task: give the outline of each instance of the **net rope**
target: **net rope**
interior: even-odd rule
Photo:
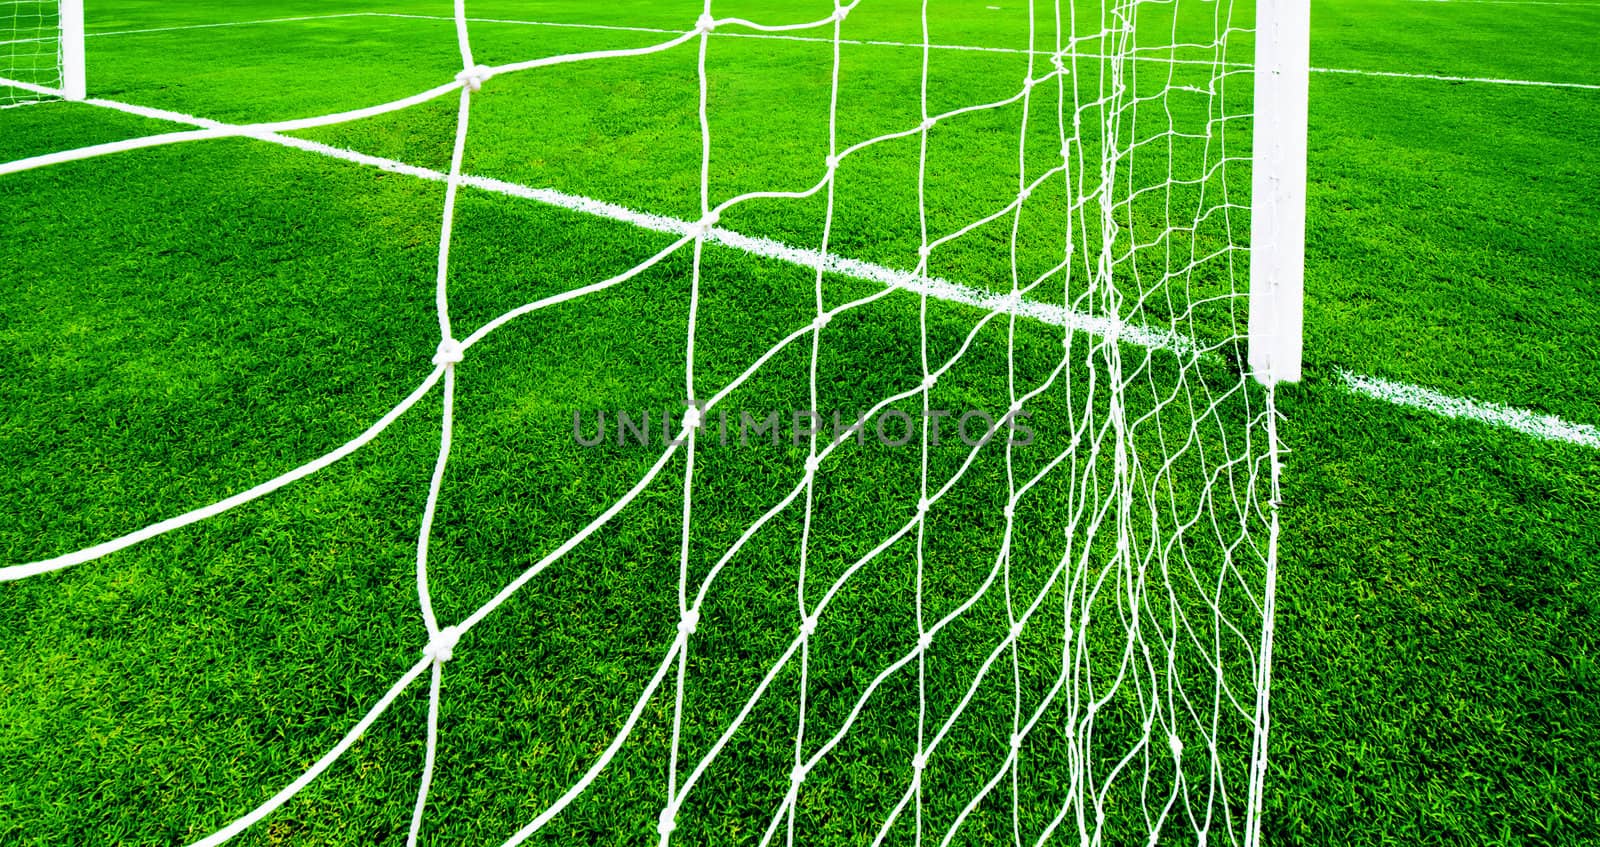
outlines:
[[[26,105],[54,98],[62,85],[61,22],[57,0],[0,0],[0,81],[0,108]]]
[[[1111,0],[1093,31],[1080,33],[1080,6],[1029,4],[1027,71],[1011,96],[937,113],[930,108],[930,59],[935,49],[927,1],[921,5],[920,122],[840,148],[841,45],[856,0],[817,20],[776,25],[716,16],[709,0],[691,27],[648,47],[567,54],[492,67],[475,61],[464,0],[456,0],[454,18],[462,70],[450,82],[390,103],[318,117],[247,125],[222,124],[45,154],[0,165],[0,175],[156,146],[225,137],[254,137],[360,120],[454,95],[459,103],[439,234],[434,295],[440,338],[428,377],[372,426],[336,450],[238,494],[117,538],[46,560],[0,568],[2,582],[77,566],[238,507],[321,470],[364,447],[438,386],[442,394],[440,439],[415,544],[416,589],[426,637],[423,652],[335,746],[265,802],[195,844],[220,845],[274,812],[337,761],[416,680],[428,676],[427,739],[407,841],[415,845],[423,832],[441,737],[439,720],[445,665],[472,644],[468,636],[513,595],[613,520],[677,460],[683,463],[675,636],[607,745],[557,799],[506,837],[508,847],[525,842],[586,792],[626,744],[651,703],[672,688],[670,754],[655,829],[661,846],[670,842],[686,802],[780,676],[789,669],[798,677],[791,776],[760,827],[760,844],[795,844],[800,796],[810,775],[828,766],[881,687],[903,672],[917,675],[916,749],[872,839],[875,846],[908,825],[915,843],[951,844],[986,799],[1008,794],[1013,843],[1102,843],[1114,825],[1129,825],[1151,844],[1180,826],[1196,842],[1258,845],[1265,773],[1281,466],[1274,390],[1255,391],[1237,366],[1221,378],[1202,374],[1244,342],[1239,287],[1249,250],[1236,235],[1250,207],[1229,197],[1228,167],[1250,164],[1249,153],[1228,151],[1228,125],[1251,117],[1226,90],[1234,79],[1248,93],[1249,70],[1228,54],[1229,42],[1251,34],[1226,0],[1215,1],[1210,41],[1180,39],[1176,13],[1168,37],[1153,46],[1136,23],[1142,9],[1179,6],[1177,1]],[[885,141],[917,137],[918,276],[926,282],[933,252],[992,223],[1010,221],[1008,293],[983,311],[952,356],[938,360],[930,348],[928,287],[918,291],[920,383],[880,399],[861,419],[908,400],[922,405],[917,503],[896,528],[820,590],[807,581],[819,477],[846,440],[821,441],[814,426],[795,483],[739,535],[695,585],[690,568],[697,442],[709,416],[788,346],[809,341],[808,396],[818,410],[822,351],[831,321],[893,295],[892,285],[828,309],[824,295],[840,165]],[[625,283],[686,248],[693,253],[685,344],[684,410],[678,434],[627,492],[461,621],[442,624],[429,591],[429,547],[455,433],[456,375],[480,340],[514,320]],[[669,245],[622,273],[511,309],[459,339],[448,309],[452,235],[474,95],[495,77],[557,65],[646,55],[682,48],[698,50],[699,218]],[[713,203],[707,59],[715,33],[832,32],[827,151],[820,178],[805,190],[749,192]],[[696,384],[696,347],[705,247],[727,210],[757,198],[798,200],[821,195],[826,206],[814,271],[814,313],[719,389]],[[685,744],[686,693],[694,684],[688,659],[714,585],[742,548],[794,503],[802,503],[791,639],[710,746],[695,752]],[[916,643],[872,677],[835,731],[820,733],[807,722],[819,619],[868,564],[909,537],[915,549]],[[929,136],[941,124],[1014,105],[1021,109],[1015,198],[1001,207],[941,236],[929,226]],[[928,518],[986,449],[1005,451],[1004,533],[980,585],[948,613],[929,619]],[[1005,319],[1007,417],[994,423],[946,480],[932,475],[932,392],[995,320]],[[1006,753],[944,831],[927,829],[925,775],[987,678],[1009,670],[1012,709]],[[947,715],[930,710],[930,654],[937,640],[995,589],[1002,593],[1007,626]],[[1053,474],[1069,479],[1069,521],[1057,564],[1035,592],[1021,593],[1013,568],[1018,508]],[[1024,833],[1020,786],[1031,735],[1050,719],[1070,738],[1071,778],[1042,830]],[[1018,376],[1018,312],[1054,278],[1061,283],[1059,302],[1085,320],[1062,331],[1060,362],[1031,386]],[[1071,444],[1031,476],[1019,475],[1006,424],[1049,390],[1064,391],[1074,412]],[[1046,183],[1059,184],[1069,196],[1060,263],[1032,278],[1023,273],[1018,244],[1026,203]],[[6,0],[13,21],[9,73],[44,62],[49,4]],[[1030,626],[1059,628],[1060,670],[1044,692],[1025,691],[1019,643]],[[1054,88],[1060,163],[1030,175],[1030,105],[1041,86]],[[1120,707],[1137,713],[1132,735],[1096,734],[1098,715]],[[1111,666],[1092,657],[1107,615],[1121,622]],[[1207,101],[1202,127],[1189,126],[1174,103],[1192,96]],[[1204,145],[1201,171],[1178,174],[1181,144]],[[1107,798],[1128,783],[1137,784],[1138,810],[1129,814]],[[1038,44],[1040,11],[1054,14],[1054,46]],[[1177,479],[1197,476],[1204,493],[1189,498]],[[1221,226],[1220,244],[1202,244],[1207,226]],[[1073,364],[1089,365],[1087,384],[1074,384]],[[1164,178],[1140,182],[1151,159]],[[1151,232],[1149,204],[1159,204],[1161,225]],[[1208,291],[1206,274],[1220,275],[1227,287]],[[1242,754],[1223,740],[1242,735]]]

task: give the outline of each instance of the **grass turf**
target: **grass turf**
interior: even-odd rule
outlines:
[[[1339,391],[1332,369],[1349,366],[1592,420],[1592,252],[1576,234],[1551,251],[1547,234],[1584,231],[1591,95],[1318,76],[1314,86],[1308,382],[1284,396],[1290,457],[1267,835],[1285,843],[1577,843],[1592,836],[1600,767],[1587,740],[1600,722],[1594,663],[1596,456],[1591,452],[1373,404]],[[43,171],[0,182],[20,216],[0,251],[18,281],[5,300],[6,384],[5,562],[58,553],[208,501],[330,449],[399,400],[432,350],[431,266],[440,191],[434,186],[251,142],[231,140]],[[204,835],[298,773],[374,698],[417,644],[410,551],[436,438],[437,399],[427,400],[358,457],[254,505],[108,560],[3,589],[0,690],[5,693],[2,840],[161,843]],[[427,834],[440,843],[497,841],[602,745],[671,635],[678,481],[667,474],[613,527],[462,647],[446,690],[445,747]],[[434,547],[437,603],[450,621],[621,494],[647,458],[638,451],[577,452],[564,417],[575,405],[668,404],[678,396],[681,331],[681,262],[569,312],[550,312],[486,343],[462,377],[459,438]],[[314,114],[431,86],[454,62],[447,22],[360,19],[103,38],[96,93],[233,121]],[[468,169],[677,214],[693,215],[693,71],[679,56],[597,73],[576,70],[482,100]],[[466,327],[544,291],[630,267],[650,243],[619,225],[471,192],[464,197],[451,306]],[[332,773],[244,839],[246,843],[359,843],[402,836],[420,753],[421,699],[409,695]],[[724,78],[772,86],[742,105],[732,85],[713,131],[741,141],[716,171],[756,187],[795,177],[822,147],[815,102],[763,117],[762,104],[815,88],[774,71],[825,63],[825,47],[728,41]],[[793,520],[755,544],[735,594],[704,625],[706,652],[731,685],[700,694],[689,746],[701,747],[779,641],[758,626],[791,605]],[[758,314],[808,319],[807,275],[712,251],[702,366],[713,385],[773,338]],[[655,708],[596,796],[559,818],[552,839],[627,840],[648,826],[663,793],[666,714]],[[683,816],[686,838],[744,837],[785,772],[789,726],[770,713],[745,754],[714,775],[728,789]],[[840,182],[872,189],[842,201],[840,252],[906,266],[905,150],[866,160]],[[0,159],[148,132],[151,123],[73,106],[8,110]],[[905,635],[906,597],[885,588],[854,597],[845,618],[882,620],[866,634],[821,630],[822,639],[850,639],[859,663],[816,666],[819,692],[856,692]],[[895,463],[860,458],[862,487],[825,504],[819,559],[834,562],[910,504],[873,502],[865,490],[913,491]],[[447,154],[451,109],[429,108],[315,136],[436,168]],[[866,766],[819,785],[802,820],[819,837],[859,836],[894,789]],[[841,126],[866,135],[916,111],[897,47],[850,51],[880,90],[850,89]],[[988,697],[937,778],[961,799],[1004,747],[1010,703]],[[823,373],[878,367],[866,384],[829,386],[845,402],[878,392],[900,372],[904,326],[865,317],[847,327],[862,347]],[[653,35],[474,27],[488,61],[654,40]],[[749,519],[760,484],[702,495],[696,544],[721,549]],[[1016,177],[1000,166],[936,187],[939,208],[962,220],[988,211]],[[585,9],[554,3],[516,17],[678,27],[680,18],[658,4]],[[994,543],[995,524],[957,513],[935,527],[941,560],[973,561]],[[1021,77],[1018,57],[957,57],[940,66],[971,95]],[[820,209],[770,207],[729,225],[806,243]],[[802,452],[706,456],[706,477],[774,478]],[[940,19],[973,43],[1018,43],[1016,20],[969,10]],[[903,762],[907,729],[890,721],[854,735],[853,757]],[[168,5],[122,3],[90,23],[101,30],[171,24]],[[936,270],[967,282],[993,279],[992,242]],[[974,514],[998,516],[992,463],[959,498]],[[1514,128],[1520,142],[1491,147],[1437,126]],[[793,405],[791,379],[753,384],[753,407]],[[992,160],[983,140],[1004,122],[953,140],[948,156]],[[227,10],[230,19],[289,16],[319,7],[278,3]],[[962,838],[1007,837],[1005,815],[987,808]],[[988,334],[972,365],[1004,371],[1003,336]],[[971,590],[971,567],[951,569],[942,602]],[[857,23],[875,37],[916,40],[884,18]],[[937,312],[935,343],[949,345],[963,314]],[[905,559],[888,557],[880,585],[905,585]],[[836,697],[818,695],[818,725],[838,721]],[[1378,17],[1372,4],[1347,6],[1340,22]],[[982,655],[943,656],[952,679]],[[773,361],[775,373],[804,373],[803,355]],[[1421,144],[1440,148],[1448,166],[1416,161]],[[973,382],[964,401],[993,401],[993,387]],[[1004,618],[993,605],[973,610],[974,626]],[[657,170],[620,172],[641,157]],[[869,289],[831,278],[833,292]]]

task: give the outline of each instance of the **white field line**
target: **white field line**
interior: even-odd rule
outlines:
[[[708,240],[758,256],[815,268],[820,261],[829,272],[900,288],[939,299],[1033,319],[1102,336],[1117,328],[1122,339],[1147,348],[1189,353],[1195,348],[1192,341],[1168,330],[1126,324],[1115,328],[1107,318],[1080,313],[1058,305],[1015,299],[939,278],[922,279],[915,273],[808,249],[715,227],[707,235]],[[1467,418],[1518,431],[1538,438],[1600,449],[1600,429],[1591,425],[1567,422],[1557,417],[1441,393],[1425,387],[1340,371],[1341,379],[1349,390],[1367,397],[1452,418]],[[485,177],[463,175],[461,183],[484,191],[531,200],[624,223],[644,229],[676,235],[688,234],[694,222],[641,212],[607,202]],[[262,132],[244,136],[433,182],[447,182],[447,173],[276,133]],[[185,114],[102,99],[88,99],[84,103],[140,116],[206,128],[221,128],[227,124]]]
[[[1513,5],[1562,6],[1572,6],[1600,8],[1600,3],[1590,2],[1557,2],[1553,0],[1408,0],[1408,2],[1443,3]]]
[[[1324,68],[1310,68],[1312,72],[1383,77],[1421,79],[1455,82],[1579,89],[1586,90],[1600,90],[1600,84],[1593,84],[1468,77],[1428,74]],[[1440,0],[1428,0],[1433,3]]]
[[[899,288],[943,300],[1032,319],[1105,337],[1115,329],[1119,338],[1149,349],[1193,354],[1194,342],[1167,329],[1121,324],[1104,317],[1077,312],[1060,305],[1012,298],[936,277],[924,278],[913,272],[790,245],[769,238],[747,235],[715,226],[708,233],[707,240],[760,257],[787,262],[811,269],[821,264],[829,272]],[[632,210],[624,206],[544,188],[536,188],[497,179],[463,174],[460,183],[485,191],[522,198],[623,223],[651,231],[680,236],[692,232],[695,222]],[[447,173],[278,133],[247,133],[247,137],[431,181],[447,182]],[[90,99],[83,102],[148,118],[182,123],[206,129],[236,128],[224,123],[175,112],[100,99]]]
[[[1469,419],[1518,431],[1540,439],[1565,442],[1600,449],[1600,427],[1568,422],[1556,416],[1541,414],[1500,404],[1452,396],[1419,386],[1341,370],[1339,374],[1346,387],[1354,393],[1402,406],[1421,410],[1445,417]]]
[[[7,78],[0,76],[0,87],[10,87],[19,89],[48,98],[59,97],[61,92],[57,89]],[[23,100],[10,104],[0,105],[0,109],[7,109],[36,104],[43,100]]]
[[[241,21],[183,25],[149,28],[103,31],[86,31],[83,37],[88,38],[218,28],[250,26],[266,24],[300,22],[368,16],[372,13],[360,12],[290,17]],[[48,36],[7,41],[0,41],[0,46],[16,44],[52,42],[58,40],[58,36]]]
[[[182,25],[137,29],[105,31],[85,31],[85,38],[167,32],[188,30],[248,26],[266,24],[300,22],[367,16],[372,13],[360,12],[315,15],[216,23]]]
[[[335,14],[268,19],[236,22],[186,25],[156,28],[86,33],[90,37],[136,34],[210,28],[362,17],[375,17],[452,22],[454,18],[443,16],[372,12],[351,12]],[[1364,76],[1421,79],[1437,81],[1596,90],[1600,90],[1600,84],[1593,84],[1442,75],[1335,68],[1311,67],[1310,72]],[[658,28],[491,18],[468,18],[470,22],[511,25],[671,34],[679,31]],[[750,38],[831,44],[833,39],[770,33],[740,33],[723,31],[713,33],[714,37]],[[936,50],[1016,54],[1053,55],[1049,52],[1016,48],[932,44],[928,47]],[[923,45],[908,42],[841,39],[841,44],[922,49]],[[1134,61],[1205,65],[1214,66],[1220,63],[1199,60],[1177,60],[1155,56],[1134,56]],[[1411,0],[1415,2],[1494,2],[1513,3],[1513,0]],[[1541,5],[1593,5],[1600,9],[1600,3],[1560,3],[1548,2]],[[1095,53],[1076,53],[1084,59],[1104,58]],[[1248,68],[1248,63],[1221,63],[1231,67]]]

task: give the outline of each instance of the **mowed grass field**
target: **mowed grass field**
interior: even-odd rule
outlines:
[[[1581,844],[1600,838],[1600,654],[1600,451],[1387,405],[1344,390],[1340,371],[1380,376],[1592,424],[1599,422],[1600,230],[1600,91],[1321,72],[1312,76],[1305,382],[1279,392],[1287,461],[1265,837],[1289,844]],[[415,388],[437,341],[432,285],[442,186],[253,140],[184,144],[0,177],[6,286],[0,296],[0,564],[66,553],[220,498],[338,447]],[[437,390],[357,456],[256,503],[102,560],[0,589],[0,843],[157,843],[198,839],[243,813],[303,771],[410,665],[422,640],[412,569],[415,535],[439,438]],[[446,673],[440,764],[423,838],[432,843],[498,843],[542,809],[601,751],[674,635],[682,468],[675,465],[613,522],[463,641]],[[457,620],[622,495],[659,454],[636,448],[579,449],[571,437],[571,411],[681,404],[689,257],[682,252],[627,285],[527,317],[468,352],[457,393],[457,437],[432,546],[433,593],[442,620]],[[437,85],[460,67],[447,5],[243,3],[207,10],[118,1],[89,8],[90,48],[91,95],[235,123],[308,116],[394,99]],[[572,65],[490,80],[474,104],[466,171],[690,220],[699,215],[695,53],[692,45],[656,56]],[[1594,84],[1600,6],[1382,2],[1321,3],[1313,11],[1313,64],[1319,68]],[[450,293],[455,324],[472,329],[510,307],[626,270],[673,240],[623,223],[471,189],[459,201]],[[827,149],[828,43],[712,38],[712,195],[808,188]],[[799,514],[789,510],[748,545],[696,637],[697,688],[684,745],[703,751],[791,636]],[[422,757],[425,691],[419,683],[326,775],[238,844],[402,842]],[[720,386],[814,311],[811,271],[712,247],[706,249],[696,379]],[[815,727],[837,726],[872,676],[913,642],[914,556],[901,544],[820,624],[811,680]],[[918,723],[915,679],[891,686],[840,754],[860,763],[807,782],[797,841],[867,841],[897,796]],[[787,778],[798,684],[785,676],[683,814],[675,838],[723,843],[758,839]],[[472,3],[473,16],[586,27],[474,22],[476,57],[487,64],[654,42],[690,26],[693,4]],[[818,489],[812,596],[913,512],[919,475],[903,454],[861,449]],[[831,251],[901,269],[916,265],[916,139],[877,146],[841,165]],[[929,232],[935,237],[998,209],[1017,194],[1019,109],[935,128],[929,154]],[[671,703],[660,696],[604,779],[536,838],[551,843],[648,841],[665,794]],[[856,409],[921,378],[914,296],[839,318],[819,360],[824,408]],[[948,612],[984,581],[1003,530],[1006,463],[983,453],[929,521],[930,614]],[[699,454],[695,549],[723,551],[790,482],[804,446]],[[921,50],[863,43],[844,51],[838,122],[841,146],[917,124]],[[1006,666],[929,770],[928,838],[938,838],[1004,756],[1014,705]],[[945,406],[1004,409],[1008,369],[1035,385],[1061,356],[1060,328],[1004,319],[979,334],[941,389]],[[0,161],[182,127],[85,105],[49,104],[0,111]],[[439,171],[448,167],[456,101],[451,97],[389,116],[300,135]],[[1082,497],[1054,477],[1019,504],[1014,595],[1061,595],[1042,581]],[[1009,97],[1030,67],[1020,52],[940,51],[930,68],[930,112]],[[930,664],[930,707],[947,714],[1007,616],[1000,591],[968,611]],[[985,227],[933,254],[931,272],[981,289],[1010,290],[1009,226]],[[977,2],[934,9],[935,42],[1012,49],[1028,43],[1025,9]],[[1248,186],[1248,133],[1224,155],[1198,142],[1129,161],[1132,172]],[[723,217],[726,228],[815,248],[825,206],[816,199],[750,202]],[[1017,268],[1024,284],[1061,260],[1067,197],[1042,189],[1025,209]],[[808,344],[772,359],[733,408],[803,408]],[[1226,297],[1218,309],[1147,302],[1139,316],[1230,353]],[[918,43],[917,4],[865,2],[848,20],[845,38]],[[1017,476],[1026,478],[1067,441],[1074,399],[1042,397],[1040,450],[1016,452]],[[1032,737],[1023,800],[1060,795],[1062,738]],[[955,354],[978,312],[940,303],[929,311],[930,358]],[[718,2],[716,14],[785,22],[825,16],[828,4]],[[996,797],[958,832],[959,844],[1011,840],[1010,799]],[[1029,112],[1029,174],[1059,157],[1052,102]],[[1053,647],[1043,632],[1018,652],[1026,691],[1049,686]],[[1210,66],[1172,65],[1133,80],[1136,93],[1207,82]],[[1205,209],[1203,196],[1177,191],[1178,209],[1137,210],[1151,226]],[[1198,250],[1249,231],[1247,212],[1183,243]],[[878,284],[830,274],[829,306],[879,291]],[[1242,431],[1261,399],[1251,388],[1218,413]],[[930,456],[936,480],[953,475],[968,453],[957,443]],[[1192,292],[1226,294],[1227,276],[1205,265]],[[350,12],[374,15],[201,28],[191,26]],[[1177,120],[1207,122],[1206,104],[1176,96]],[[1174,23],[1210,38],[1214,5]],[[1249,113],[1247,77],[1222,119]],[[1024,832],[1038,831],[1040,803],[1024,802]],[[1061,302],[1059,278],[1028,296]],[[1216,362],[1191,379],[1227,380]]]

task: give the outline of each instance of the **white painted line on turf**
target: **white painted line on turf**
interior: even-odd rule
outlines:
[[[85,31],[85,38],[180,31],[189,30],[248,26],[277,23],[306,22],[321,20],[367,16],[371,13],[359,12],[277,18],[243,21],[180,25],[162,27],[106,31]]]
[[[674,34],[683,30],[597,24],[489,18],[467,18],[468,22],[506,25],[639,32],[661,34]],[[830,46],[834,43],[832,38],[761,32],[733,32],[719,29],[710,34],[717,38],[739,38],[825,44]],[[1049,51],[1032,51],[1022,48],[1017,48],[930,44],[929,48],[935,50],[1022,54],[1050,55]],[[922,49],[923,44],[891,41],[840,39],[841,44],[859,46],[881,46]],[[446,22],[454,22],[454,17],[416,14],[370,12],[365,14],[370,16]]]
[[[939,278],[922,279],[914,273],[799,247],[714,227],[706,239],[756,255],[814,268],[821,259],[828,271],[947,300],[1104,336],[1113,328],[1106,318],[1076,312],[1059,305],[1017,300]],[[1600,428],[1515,408],[1447,395],[1420,386],[1340,371],[1341,378],[1351,391],[1378,400],[1454,418],[1469,418],[1541,438],[1600,449]],[[668,234],[685,235],[695,224],[677,218],[649,214],[599,200],[483,177],[463,175],[462,183],[481,190],[536,201]],[[435,182],[447,182],[447,173],[277,133],[261,132],[242,136]],[[175,112],[102,99],[90,99],[82,102],[139,116],[212,129],[229,126],[220,122]],[[1193,341],[1161,328],[1122,325],[1120,337],[1146,348],[1191,352]]]
[[[1017,316],[1102,336],[1117,330],[1119,338],[1146,348],[1190,355],[1196,347],[1192,341],[1170,330],[1127,324],[1118,325],[1108,318],[1078,312],[1060,305],[1012,298],[936,277],[924,278],[912,272],[786,244],[769,238],[747,235],[715,226],[708,233],[706,240],[758,256],[814,269],[820,263],[829,272],[925,294],[938,299]],[[641,212],[616,204],[545,188],[538,188],[496,179],[462,174],[461,184],[494,193],[522,198],[623,223],[647,230],[680,236],[690,233],[697,224],[686,220]],[[447,173],[278,133],[256,132],[242,136],[436,182],[448,181]],[[238,128],[228,124],[175,112],[100,99],[90,99],[83,102],[144,117],[182,123],[206,129]]]
[[[1555,6],[1571,6],[1600,8],[1600,3],[1588,2],[1557,2],[1553,0],[1407,0],[1412,2],[1466,4],[1522,5]]]
[[[1466,77],[1443,75],[1327,68],[1312,67],[1311,72],[1323,73],[1434,80],[1438,81],[1561,88],[1592,90],[1600,90],[1600,84],[1593,84],[1489,78]]]
[[[1452,396],[1419,386],[1341,370],[1339,374],[1347,388],[1358,394],[1402,406],[1421,410],[1449,418],[1464,418],[1518,431],[1540,439],[1565,442],[1600,449],[1600,428],[1591,425],[1568,422],[1556,416],[1542,414],[1499,404]]]

